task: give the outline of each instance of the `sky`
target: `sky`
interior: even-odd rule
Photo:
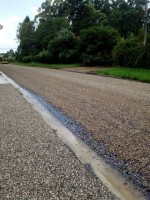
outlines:
[[[29,16],[31,20],[33,20],[35,15],[36,13],[37,15],[37,10],[45,0],[0,0],[0,24],[3,25],[3,29],[0,30],[0,53],[4,53],[12,49],[16,50],[16,49],[18,45],[16,38],[17,27],[18,27],[19,22],[22,22],[27,15]]]

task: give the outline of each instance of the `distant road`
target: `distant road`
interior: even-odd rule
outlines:
[[[149,158],[150,149],[148,145],[150,144],[150,84],[112,78],[103,77],[77,73],[58,70],[54,70],[39,68],[21,67],[13,65],[0,65],[0,70],[17,82],[21,86],[37,93],[66,113],[66,114],[72,118],[78,123],[85,127],[85,128],[95,141],[102,142],[105,146],[106,150],[106,154],[113,153],[120,162],[125,164],[120,164],[120,168],[124,173],[125,169],[129,174],[133,175],[135,181],[138,180],[140,185],[144,186],[145,189],[148,185],[148,177],[150,173]],[[144,178],[142,180],[142,176],[138,176],[138,174],[142,174]],[[130,173],[134,171],[134,174]]]

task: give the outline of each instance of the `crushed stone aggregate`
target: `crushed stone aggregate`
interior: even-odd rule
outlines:
[[[88,172],[85,168],[69,149],[64,145],[56,135],[55,129],[53,130],[44,122],[42,118],[11,84],[4,85],[0,85],[0,139],[1,143],[0,150],[0,199],[23,200],[28,199],[43,200],[50,199],[54,200],[63,199],[67,200],[74,199],[81,199],[85,200],[89,199],[98,200],[100,199],[105,200],[113,200],[118,199],[101,183],[99,179]]]
[[[1,70],[23,87],[35,92],[44,98],[46,101],[51,103],[61,110],[67,115],[83,126],[93,139],[99,143],[103,143],[107,152],[113,154],[122,164],[122,171],[126,171],[130,179],[139,184],[144,190],[149,191],[150,181],[150,158],[149,160],[150,151],[150,84],[124,80],[76,73],[57,70],[52,70],[40,68],[21,67],[8,65],[9,66],[1,66],[0,69]]]

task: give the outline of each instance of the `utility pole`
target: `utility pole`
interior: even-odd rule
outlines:
[[[147,40],[147,35],[148,21],[148,0],[145,0],[145,15],[144,28],[144,43],[143,41],[145,47]]]
[[[0,23],[0,31],[3,27]]]

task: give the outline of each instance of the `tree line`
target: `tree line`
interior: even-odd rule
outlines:
[[[143,33],[145,20],[145,6],[146,0],[69,0],[46,0],[38,10],[38,13],[33,21],[27,16],[25,18],[23,22],[19,24],[17,32],[17,37],[19,44],[17,51],[15,55],[18,61],[27,62],[31,62],[33,61],[45,63],[80,63],[83,65],[95,66],[93,65],[106,66],[116,64],[123,66],[136,67],[150,67],[150,42],[149,25],[148,28],[148,33],[146,45],[143,44],[144,32]],[[150,13],[150,9],[148,9],[148,17]]]

